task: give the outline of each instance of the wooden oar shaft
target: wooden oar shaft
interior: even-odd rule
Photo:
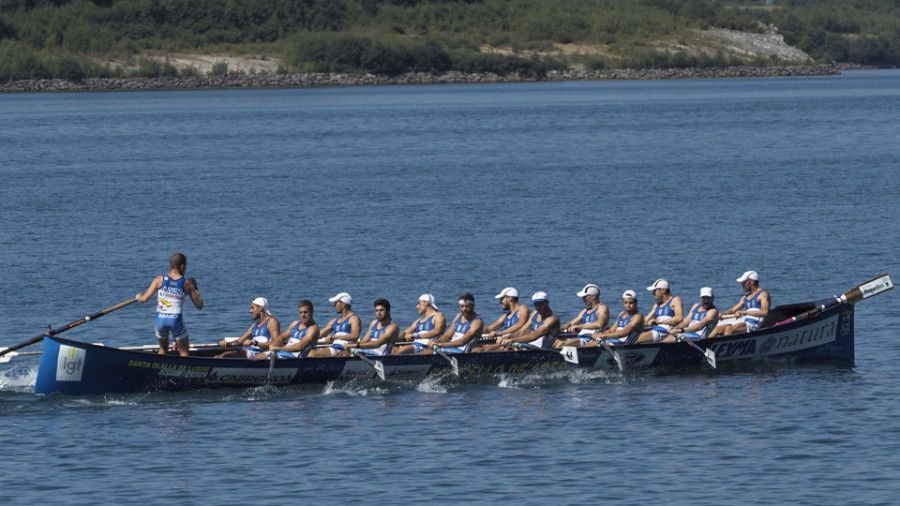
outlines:
[[[8,348],[0,352],[0,356],[31,345],[43,340],[47,336],[52,336],[60,333],[82,324],[96,319],[102,316],[138,301],[135,297],[119,304],[90,315],[53,330],[49,330],[29,340],[14,346]]]

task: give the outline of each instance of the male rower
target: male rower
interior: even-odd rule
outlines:
[[[374,305],[375,319],[371,322],[365,335],[356,343],[350,343],[345,346],[345,350],[341,355],[350,355],[350,348],[357,348],[359,352],[369,355],[374,355],[381,356],[390,354],[393,342],[397,340],[400,330],[398,324],[392,320],[390,302],[386,299],[380,298],[374,301]]]
[[[642,314],[638,310],[638,301],[636,294],[633,290],[627,290],[622,294],[623,310],[617,316],[615,325],[605,331],[594,334],[594,340],[584,345],[584,347],[595,347],[599,345],[601,340],[613,345],[623,344],[626,345],[632,344],[636,341],[644,327],[644,319]]]
[[[547,292],[539,291],[533,294],[532,301],[534,309],[530,321],[530,326],[519,330],[516,334],[499,339],[495,349],[500,350],[505,348],[548,349],[552,348],[554,341],[558,338],[560,330],[560,322],[559,317],[555,315],[550,307]]]
[[[216,356],[216,358],[266,358],[265,351],[270,340],[277,338],[281,335],[279,322],[270,311],[267,299],[263,297],[257,297],[251,302],[249,311],[253,320],[258,322],[251,325],[248,330],[235,341],[230,343],[226,340],[219,341],[219,346],[224,347],[238,345],[243,347],[239,350],[227,351]]]
[[[645,326],[651,328],[639,336],[635,344],[658,342],[665,338],[672,327],[681,323],[684,318],[682,299],[678,296],[672,296],[669,284],[667,280],[659,278],[646,290],[651,291],[655,299],[655,303],[648,314],[649,318],[645,322]]]
[[[473,295],[467,292],[459,296],[459,303],[460,313],[455,316],[446,332],[432,343],[430,347],[418,353],[421,354],[432,354],[438,349],[445,352],[456,353],[469,352],[482,334],[483,330],[483,320],[474,312],[475,304]]]
[[[760,328],[764,318],[768,313],[770,306],[770,297],[768,292],[759,286],[759,274],[753,270],[744,272],[736,281],[740,283],[743,290],[747,293],[733,306],[721,314],[721,318],[733,317],[738,319],[737,323],[721,325],[714,330],[709,337],[714,337],[754,331]]]
[[[301,300],[298,305],[299,319],[292,322],[286,330],[277,339],[270,342],[268,348],[270,353],[275,353],[277,358],[298,358],[307,356],[314,347],[319,338],[319,327],[314,320],[314,308],[312,302],[308,300]]]
[[[719,317],[718,311],[714,304],[714,295],[711,287],[703,287],[700,291],[700,301],[693,305],[689,313],[689,321],[674,325],[670,330],[663,342],[670,342],[675,341],[678,335],[682,335],[687,338],[692,339],[703,339],[709,336],[712,330],[716,327]]]
[[[202,310],[203,306],[203,300],[198,290],[196,280],[192,278],[184,278],[187,261],[185,254],[175,253],[170,258],[170,269],[168,273],[156,276],[143,294],[138,294],[134,297],[141,303],[147,302],[155,291],[158,299],[155,333],[159,343],[159,354],[165,355],[168,351],[170,333],[181,356],[189,356],[189,335],[184,325],[183,318],[183,304],[185,296],[189,296],[197,309]]]
[[[494,322],[484,328],[484,332],[488,337],[493,338],[511,334],[528,325],[528,318],[530,311],[527,305],[519,304],[519,294],[516,288],[512,287],[506,287],[494,298],[500,300],[501,308],[508,312],[502,315]]]
[[[328,300],[334,304],[334,310],[339,316],[329,321],[320,332],[320,339],[332,346],[312,350],[308,356],[312,357],[333,356],[342,352],[347,344],[357,342],[361,332],[361,320],[352,310],[352,298],[347,292],[341,292]]]
[[[575,318],[562,326],[562,332],[573,333],[578,333],[578,336],[572,339],[555,341],[554,348],[561,348],[565,346],[582,346],[593,339],[594,332],[603,330],[607,325],[609,318],[609,311],[607,306],[599,301],[600,290],[596,284],[587,284],[583,289],[575,294],[581,298],[585,306]]]
[[[393,347],[392,354],[409,354],[421,351],[430,345],[431,341],[442,335],[446,327],[446,318],[438,309],[435,303],[435,298],[430,294],[423,294],[418,298],[416,309],[420,317],[401,333],[399,341],[413,341],[408,345]]]

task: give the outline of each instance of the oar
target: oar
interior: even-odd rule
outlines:
[[[688,344],[703,354],[710,366],[712,366],[715,370],[716,366],[716,357],[714,352],[710,349],[705,349],[692,342],[692,340],[683,334],[677,334],[676,337],[677,340]]]
[[[211,351],[217,351],[230,349],[227,347],[222,347],[215,343],[201,343],[195,345],[191,343],[189,351],[194,352],[202,350]],[[38,356],[42,355],[43,351],[30,351],[28,352],[11,352],[0,357],[0,363],[4,363],[9,362],[11,358],[18,356]],[[118,350],[135,351],[144,351],[146,352],[158,350],[159,345],[144,345],[142,346],[122,347],[114,348]],[[106,346],[102,343],[91,343],[100,346]],[[0,348],[1,352],[7,348]]]
[[[385,381],[386,379],[383,362],[377,361],[370,358],[364,353],[359,352],[358,348],[350,348],[351,355],[358,358],[370,366],[374,369],[381,380]]]
[[[621,373],[624,369],[623,363],[620,356],[617,351],[616,351],[603,339],[597,339],[598,343],[609,353],[611,354]]]
[[[269,357],[269,366],[267,376],[267,380],[266,382],[270,384],[272,379],[274,368],[276,357],[276,352],[270,352]]]
[[[445,359],[449,362],[453,370],[455,377],[460,375],[458,363],[456,358],[449,355],[445,352],[437,345],[433,345],[433,349],[435,353],[439,355]]]
[[[53,330],[50,330],[29,340],[9,348],[0,351],[0,357],[14,351],[41,341],[46,337],[58,334],[89,321],[94,320],[104,315],[114,311],[120,309],[137,301],[136,297],[91,315],[82,318],[78,320]]]
[[[894,285],[888,273],[881,275],[852,288],[843,294],[820,306],[800,314],[777,323],[779,325],[803,319],[821,312],[829,308],[842,303],[854,304],[863,300],[887,291],[893,289]]]

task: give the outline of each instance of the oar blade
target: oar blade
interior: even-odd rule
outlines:
[[[572,363],[577,365],[579,362],[578,348],[574,346],[563,346],[560,352],[566,362]]]
[[[713,350],[709,349],[705,349],[704,353],[704,357],[705,355],[707,361],[712,368],[717,368],[716,361],[716,356]]]
[[[454,375],[456,376],[460,376],[460,372],[458,362],[456,358],[451,356],[450,359],[450,363],[453,370]]]
[[[864,283],[844,294],[844,296],[851,304],[884,292],[893,289],[894,285],[888,273],[886,273]]]
[[[379,361],[375,360],[374,361],[374,368],[379,378],[383,381],[387,380],[386,379],[385,371],[383,363]]]
[[[9,362],[12,358],[19,355],[20,354],[14,351],[10,351],[2,355],[0,355],[0,363],[5,363]],[[8,349],[8,348],[3,347],[5,348],[0,348],[0,352],[2,352]]]

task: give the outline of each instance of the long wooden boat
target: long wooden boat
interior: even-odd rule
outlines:
[[[362,358],[354,357],[333,357],[262,360],[208,357],[199,352],[196,356],[160,355],[152,351],[129,350],[79,342],[47,334],[35,386],[35,393],[81,395],[167,391],[224,387],[251,387],[263,385],[304,385],[346,380],[381,381],[378,367],[387,381],[416,382],[428,375],[449,375],[454,373],[451,357],[461,378],[484,375],[542,373],[575,369],[600,369],[632,371],[654,369],[699,369],[722,363],[796,360],[852,363],[854,359],[854,303],[868,296],[858,289],[838,298],[776,307],[769,312],[761,329],[755,332],[689,342],[554,350],[526,350],[455,354],[451,356],[429,355],[411,355]],[[893,288],[888,276],[888,287],[874,293]],[[713,352],[716,361],[708,360]]]

